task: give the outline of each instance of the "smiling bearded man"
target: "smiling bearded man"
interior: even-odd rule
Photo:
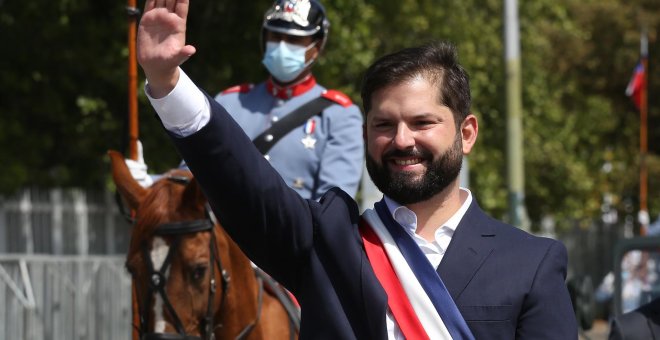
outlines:
[[[381,192],[401,204],[411,204],[427,200],[447,188],[459,175],[462,164],[462,141],[458,132],[453,144],[450,149],[443,153],[439,159],[433,159],[433,155],[427,151],[414,149],[410,150],[392,150],[384,154],[379,164],[370,154],[366,154],[366,166],[371,179]],[[429,165],[427,169],[419,180],[414,173],[403,171],[394,172],[390,170],[387,163],[394,162],[393,158],[418,158]]]

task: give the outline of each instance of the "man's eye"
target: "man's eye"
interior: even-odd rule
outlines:
[[[434,123],[433,121],[429,121],[426,120],[422,121],[417,121],[415,124],[415,126],[420,127],[427,127],[433,125]]]
[[[374,127],[379,128],[387,128],[392,126],[393,125],[388,122],[379,122],[374,124]]]

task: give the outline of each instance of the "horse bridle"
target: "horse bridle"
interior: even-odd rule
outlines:
[[[223,267],[221,258],[218,252],[215,233],[214,234],[215,220],[207,204],[206,209],[206,219],[165,223],[157,226],[154,232],[154,236],[175,236],[160,270],[156,271],[149,255],[149,246],[145,241],[142,245],[142,253],[147,266],[149,281],[147,296],[141,302],[138,295],[138,306],[140,317],[139,335],[141,340],[215,340],[214,330],[222,325],[214,326],[213,321],[213,303],[216,291],[215,266],[220,271],[222,280],[222,294],[220,304],[220,311],[224,310],[224,305],[229,287],[230,278],[228,273]],[[168,298],[165,290],[167,278],[166,273],[170,266],[173,256],[176,252],[182,235],[207,231],[211,232],[210,247],[210,279],[207,311],[203,326],[203,338],[187,334],[181,321]],[[172,319],[177,334],[167,333],[151,333],[146,331],[149,324],[149,310],[155,292],[159,294],[163,301],[164,305]],[[246,337],[258,321],[260,315],[263,286],[260,281],[259,299],[259,305],[255,322],[246,326],[236,339]],[[169,176],[168,180],[185,185],[191,180],[187,177]],[[130,273],[135,278],[134,272]]]

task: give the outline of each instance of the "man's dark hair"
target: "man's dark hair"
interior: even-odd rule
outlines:
[[[470,111],[471,99],[468,75],[458,61],[456,49],[452,44],[445,42],[433,42],[417,47],[407,48],[380,58],[367,69],[363,78],[361,92],[364,111],[367,115],[371,108],[371,101],[373,93],[386,87],[400,84],[420,76],[433,84],[437,84],[439,92],[438,101],[450,108],[454,116],[458,128]]]

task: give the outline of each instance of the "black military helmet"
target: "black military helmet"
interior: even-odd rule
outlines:
[[[327,39],[328,30],[330,25],[327,19],[324,7],[316,0],[276,0],[272,6],[265,12],[262,29],[295,36],[313,36],[321,41],[320,48],[322,49]]]

